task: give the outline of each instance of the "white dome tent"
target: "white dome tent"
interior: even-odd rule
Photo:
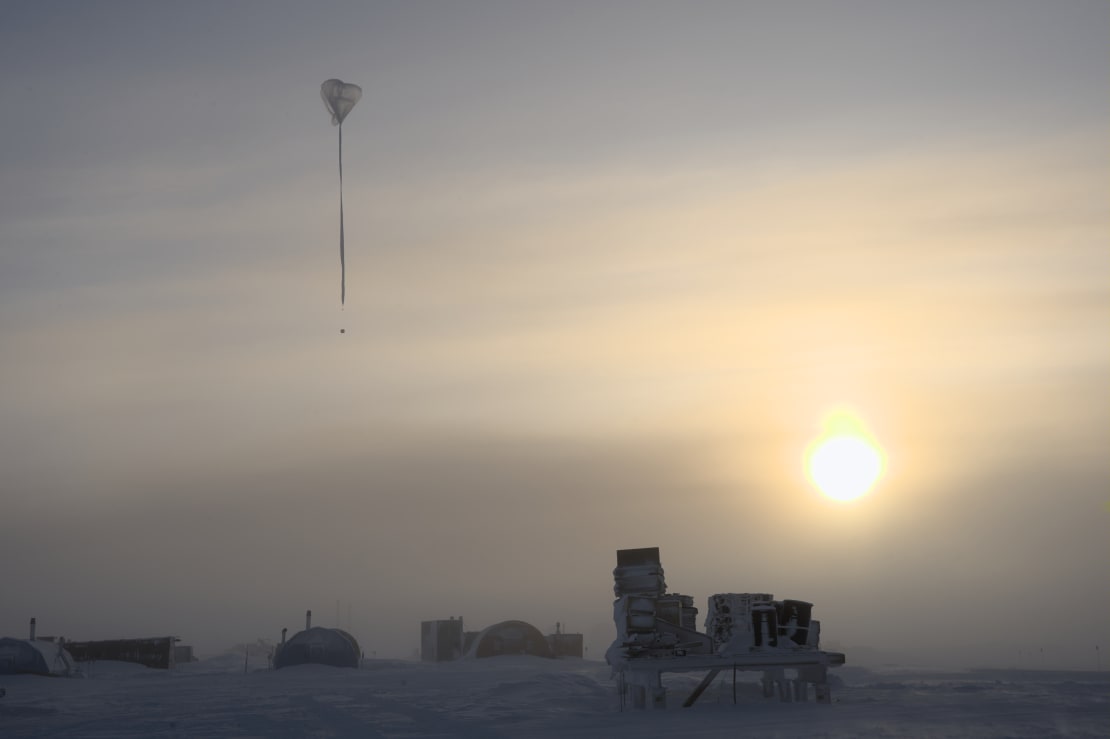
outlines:
[[[61,642],[33,639],[20,639],[5,637],[0,639],[0,674],[35,674],[51,676],[68,676],[76,671],[75,663],[72,657],[65,649]]]

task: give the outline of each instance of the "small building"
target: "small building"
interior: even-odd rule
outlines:
[[[553,657],[573,657],[582,658],[584,655],[584,641],[583,634],[579,633],[562,633],[557,627],[556,633],[547,635],[548,645]]]
[[[446,620],[421,621],[421,660],[427,662],[435,662],[452,661],[461,658],[465,647],[463,627],[463,619],[452,617]]]
[[[174,663],[177,664],[189,663],[198,661],[194,653],[194,648],[189,645],[174,645],[173,655]]]

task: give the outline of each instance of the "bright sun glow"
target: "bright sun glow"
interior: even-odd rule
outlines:
[[[861,423],[853,417],[841,413],[830,417],[825,434],[813,443],[807,455],[806,464],[808,475],[820,491],[830,498],[841,501],[853,500],[867,493],[874,485],[883,471],[884,463],[883,456],[878,446],[864,431]]]

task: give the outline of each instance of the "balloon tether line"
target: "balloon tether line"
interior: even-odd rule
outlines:
[[[338,140],[339,142],[338,151],[339,155],[340,215],[340,239],[339,250],[341,269],[341,309],[345,304],[345,261],[344,238],[343,184],[342,161],[342,126],[340,123]]]

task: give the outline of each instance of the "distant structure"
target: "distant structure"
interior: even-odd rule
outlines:
[[[421,622],[421,660],[427,662],[438,662],[451,661],[463,658],[482,658],[509,655],[530,655],[548,658],[563,657],[583,657],[583,634],[562,634],[561,625],[556,625],[556,633],[545,636],[533,625],[517,620],[503,621],[476,632],[464,631],[462,617],[446,619]]]
[[[530,655],[549,658],[553,656],[546,637],[532,625],[522,621],[503,621],[482,630],[468,643],[465,656],[469,658],[481,658],[508,655]]]
[[[466,643],[463,628],[463,619],[452,617],[447,620],[422,621],[421,626],[421,660],[425,662],[442,662],[460,659],[463,655],[463,650]]]
[[[105,660],[129,662],[156,669],[172,669],[176,663],[176,643],[180,640],[171,636],[146,638],[88,641],[71,641],[66,643],[66,647],[78,662],[88,662]]]
[[[813,683],[817,702],[831,703],[826,668],[844,664],[844,654],[819,651],[820,623],[812,618],[812,603],[795,600],[776,601],[769,593],[725,593],[709,596],[705,634],[696,630],[697,611],[690,596],[667,592],[658,548],[617,550],[617,566],[613,571],[616,600],[613,605],[617,637],[605,654],[617,678],[622,707],[630,693],[634,708],[647,708],[649,694],[652,707],[664,708],[666,693],[660,676],[665,672],[706,671],[704,678],[683,705],[691,707],[722,670],[731,669],[734,683],[737,671],[762,670],[764,697],[772,697],[777,691],[781,701],[807,700],[808,686]]]
[[[61,645],[74,662],[81,663],[104,660],[130,662],[157,669],[172,669],[177,662],[176,655],[179,647],[175,646],[180,639],[171,636],[146,638],[87,641],[67,640],[61,637],[36,637],[35,632],[36,627],[34,617],[30,623],[30,640]]]
[[[582,633],[563,633],[562,628],[562,623],[556,622],[556,633],[547,635],[547,641],[554,657],[573,657],[582,658],[584,653],[584,639]]]
[[[273,659],[273,668],[277,669],[304,664],[321,664],[333,666],[359,668],[361,651],[357,640],[348,632],[335,628],[311,627],[311,611],[306,611],[306,628],[286,641],[284,637],[285,631],[281,642],[277,647]]]
[[[36,639],[36,621],[33,617],[30,621],[29,639],[22,639],[7,637],[0,638],[0,674],[34,674],[50,676],[67,676],[76,673],[75,660],[66,648],[64,639]]]
[[[194,653],[194,648],[189,645],[175,645],[173,651],[173,659],[175,664],[190,663],[198,660]]]

